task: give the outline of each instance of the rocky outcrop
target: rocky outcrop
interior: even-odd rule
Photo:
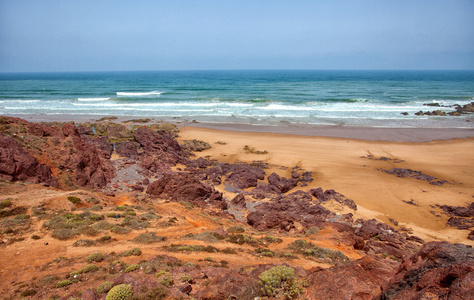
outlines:
[[[308,287],[304,295],[308,299],[371,299],[380,293],[380,285],[393,276],[397,263],[388,261],[376,256],[365,256],[363,258],[340,265],[314,272],[310,276],[308,282]]]
[[[65,158],[64,164],[73,170],[75,175],[75,183],[81,187],[94,188],[102,188],[106,186],[115,175],[115,170],[111,163],[107,158],[107,153],[103,158],[103,151],[98,149],[95,145],[83,141],[77,128],[71,124],[66,124],[62,131],[66,138],[70,138],[73,142],[74,149],[69,156]]]
[[[421,250],[403,262],[400,266],[394,278],[387,282],[382,287],[382,292],[378,295],[376,299],[474,299],[474,251],[471,246],[460,244],[453,244],[446,242],[429,242],[424,245]]]
[[[173,173],[167,173],[161,178],[149,185],[146,192],[149,194],[165,199],[169,199],[173,201],[184,201],[189,202],[200,207],[204,207],[208,203],[224,210],[227,206],[227,205],[221,194],[211,187],[203,183],[190,174],[182,172],[177,172]]]
[[[358,219],[355,223],[357,228],[354,235],[360,237],[364,240],[364,245],[363,249],[366,254],[378,254],[400,260],[408,257],[419,249],[419,245],[412,243],[423,243],[423,240],[415,236],[413,237],[408,237],[408,235],[399,233],[393,228],[386,224],[379,222],[375,219],[367,220]]]
[[[297,224],[307,228],[314,226],[320,226],[330,217],[335,215],[332,212],[320,205],[311,202],[312,198],[310,194],[303,192],[298,192],[287,195],[278,197],[269,202],[263,203],[255,207],[255,211],[250,212],[247,217],[248,224],[259,230],[277,229],[285,231],[289,231],[297,226]]]
[[[182,150],[177,141],[164,131],[156,132],[143,127],[136,130],[134,134],[134,138],[137,143],[141,145],[143,152],[141,155],[139,165],[144,168],[154,173],[158,172],[161,173],[169,170],[173,166],[179,163],[186,165],[190,163],[188,158],[188,154],[183,151]]]
[[[0,132],[0,177],[13,181],[29,181],[35,183],[42,183],[49,186],[57,187],[58,183],[54,177],[49,166],[40,163],[27,151],[20,147],[14,138],[5,135]]]
[[[354,210],[357,210],[357,206],[355,202],[352,200],[339,193],[332,189],[327,190],[323,192],[322,188],[318,188],[316,189],[311,189],[309,192],[321,202],[325,202],[328,201],[333,200]]]
[[[435,185],[442,185],[447,182],[446,180],[442,180],[436,181],[437,178],[432,176],[427,175],[421,172],[422,171],[417,171],[410,169],[397,168],[393,168],[391,169],[380,169],[382,172],[393,175],[403,178],[409,177],[420,180],[428,181],[430,184]]]
[[[239,189],[243,189],[251,187],[256,187],[259,180],[263,180],[266,174],[265,171],[260,168],[248,165],[242,164],[222,164],[221,168],[224,174],[228,174],[226,177],[225,182]]]

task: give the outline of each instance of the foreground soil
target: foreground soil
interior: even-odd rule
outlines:
[[[431,298],[464,299],[474,296],[474,223],[472,138],[422,143],[371,142],[358,140],[270,134],[229,132],[191,127],[178,128],[172,124],[150,124],[140,120],[119,124],[105,120],[82,124],[60,123],[32,123],[19,119],[2,117],[0,121],[0,188],[1,220],[0,291],[3,299],[125,299],[112,295],[117,288],[130,287],[130,299],[345,299],[410,299]]]

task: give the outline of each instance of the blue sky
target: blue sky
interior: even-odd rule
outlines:
[[[300,0],[205,0],[105,1],[0,0],[0,72],[152,70],[229,69],[474,69],[474,0],[392,0],[352,0],[312,1]]]

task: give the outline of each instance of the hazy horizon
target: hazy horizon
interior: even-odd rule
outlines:
[[[326,2],[306,1],[217,1],[213,0],[193,1],[188,0],[176,1],[90,1],[71,2],[47,0],[43,1],[0,1],[0,72],[69,72],[247,70],[474,70],[474,1],[459,0],[447,1],[351,1],[345,0]]]

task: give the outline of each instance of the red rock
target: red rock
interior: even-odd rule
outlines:
[[[366,256],[358,260],[352,261],[348,263],[317,271],[311,274],[308,283],[308,287],[304,295],[308,299],[371,299],[380,293],[380,285],[385,281],[392,277],[396,269],[397,263],[388,261],[376,256]]]
[[[130,142],[123,142],[116,145],[116,149],[115,149],[118,154],[123,157],[134,157],[138,155],[138,149],[139,145],[138,143]]]
[[[143,149],[150,152],[157,151],[157,150],[167,152],[168,150],[172,150],[175,152],[180,152],[181,148],[176,140],[175,140],[169,135],[162,131],[158,133],[146,128],[141,127],[134,132],[134,137],[137,142],[142,145]]]
[[[250,212],[247,216],[247,220],[248,224],[259,230],[267,230],[273,228],[288,231],[295,227],[296,222],[307,228],[314,226],[320,226],[325,223],[327,218],[335,215],[332,212],[320,205],[312,203],[310,199],[312,198],[310,194],[300,191],[285,196],[279,197],[269,202],[263,203],[255,207],[255,211]]]
[[[208,200],[210,204],[216,205],[224,210],[227,206],[223,198],[221,193],[216,192],[213,188],[203,183],[189,173],[176,172],[174,173],[168,173],[156,181],[151,183],[147,188],[147,193],[158,197],[175,201],[186,201],[201,207],[206,206],[206,200]]]
[[[231,201],[232,204],[242,208],[245,208],[246,203],[245,198],[245,196],[241,193],[240,193],[236,195]]]
[[[281,177],[277,174],[276,173],[272,173],[268,178],[269,185],[275,186],[280,192],[281,193],[285,193],[292,189],[296,187],[299,181],[293,178],[287,179],[283,177]]]
[[[453,244],[446,242],[428,242],[416,253],[401,264],[394,278],[386,282],[382,287],[382,292],[378,295],[376,299],[474,299],[474,251],[471,246],[460,244]]]
[[[48,166],[41,164],[27,151],[20,147],[20,145],[13,138],[0,133],[0,177],[13,181],[29,181],[35,183],[43,183],[49,186],[58,187],[58,184],[56,180],[53,176],[51,170]]]

